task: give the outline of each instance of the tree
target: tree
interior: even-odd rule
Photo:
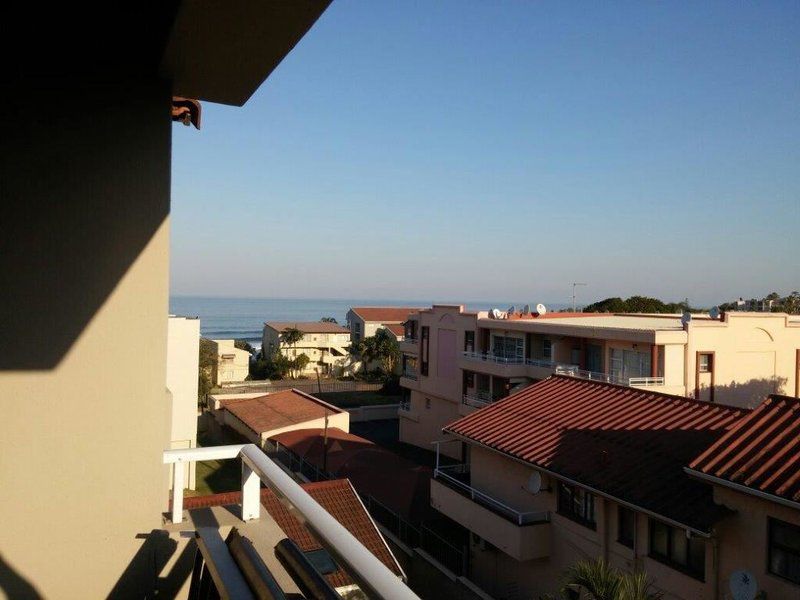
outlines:
[[[666,303],[658,299],[644,296],[632,296],[625,300],[618,297],[608,298],[589,305],[584,308],[584,312],[636,313],[670,313],[668,314],[681,313],[690,309],[687,302],[670,303]]]
[[[290,327],[285,329],[280,335],[280,339],[281,343],[290,346],[294,347],[294,356],[297,357],[296,348],[296,344],[302,340],[304,336],[303,332],[295,327]]]
[[[217,357],[216,345],[212,340],[201,337],[199,345],[198,389],[198,402],[203,401],[212,388],[213,384],[211,378],[213,367]]]
[[[325,323],[329,323],[338,324],[337,320],[333,317],[323,317],[322,319],[321,317],[321,322]]]
[[[378,360],[381,364],[381,368],[385,375],[391,375],[394,371],[400,356],[399,345],[394,335],[386,329],[382,328],[377,331],[375,335],[353,344],[364,365],[364,370],[367,371],[369,363]]]
[[[310,362],[310,358],[304,353],[302,353],[294,359],[291,363],[292,369],[294,373],[295,378],[299,376]]]
[[[235,339],[234,342],[234,347],[238,349],[245,350],[251,354],[254,354],[255,350],[252,345],[247,342],[246,340],[242,339]]]
[[[652,586],[645,573],[639,572],[631,574],[623,573],[612,567],[601,558],[593,561],[581,561],[575,564],[566,571],[561,593],[564,598],[569,597],[570,591],[583,590],[588,598],[595,600],[659,600],[663,595],[659,592],[653,591]]]
[[[800,314],[800,292],[794,291],[786,297],[781,300],[780,311],[795,315]]]

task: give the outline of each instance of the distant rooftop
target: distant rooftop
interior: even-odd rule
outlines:
[[[264,324],[269,327],[280,333],[287,329],[295,328],[304,333],[337,333],[350,334],[348,329],[335,323],[325,322],[265,322]]]
[[[711,487],[689,477],[683,469],[693,458],[720,438],[747,411],[628,387],[555,375],[450,424],[444,430],[588,487],[608,496],[707,534],[721,511],[714,503]]]
[[[218,396],[220,406],[232,414],[254,432],[260,433],[323,418],[327,415],[338,414],[343,411],[299,390],[291,389],[249,398],[237,398],[227,399],[223,396]]]
[[[393,334],[397,336],[404,336],[405,332],[404,324],[386,324],[383,326]]]
[[[394,323],[402,323],[407,320],[410,314],[417,312],[422,309],[419,307],[351,307],[351,310],[367,322]]]

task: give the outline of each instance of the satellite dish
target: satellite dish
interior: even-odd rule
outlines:
[[[536,305],[536,310],[539,315],[543,315],[546,314],[547,310],[545,305],[540,303]]]
[[[530,314],[530,306],[531,305],[528,304],[524,305],[522,313],[523,314],[527,315]]]
[[[538,471],[534,471],[530,476],[527,483],[527,491],[532,494],[536,494],[540,492],[542,487],[542,480],[541,475]]]
[[[513,304],[507,311],[507,314],[510,315],[514,315],[516,312],[516,308]]]
[[[684,312],[681,318],[681,322],[684,327],[692,320],[692,314],[688,312]]]
[[[729,581],[729,586],[733,600],[753,600],[758,592],[758,585],[756,579],[753,574],[745,570],[736,570],[731,575]]]
[[[709,316],[713,319],[718,319],[720,315],[720,309],[716,306],[715,306],[711,308],[709,312]]]
[[[496,308],[493,308],[490,313],[492,318],[495,319],[499,319],[503,316],[500,310]]]

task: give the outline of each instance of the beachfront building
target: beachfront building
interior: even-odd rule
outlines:
[[[347,326],[350,332],[351,342],[356,343],[366,338],[374,336],[378,329],[386,328],[401,340],[404,329],[404,324],[410,314],[417,312],[420,308],[406,307],[351,307],[347,314]]]
[[[565,570],[579,559],[601,558],[625,572],[643,570],[667,599],[710,600],[730,596],[729,582],[736,572],[743,573],[771,598],[795,598],[800,592],[800,466],[796,459],[800,412],[797,399],[773,397],[755,411],[556,374],[494,404],[445,426],[439,447],[457,446],[462,457],[458,464],[438,464],[431,485],[431,505],[470,530],[471,580],[496,598],[530,598],[558,591]]]
[[[14,35],[3,35],[3,92],[0,96],[0,178],[3,190],[3,228],[0,268],[5,284],[0,305],[3,350],[0,354],[0,482],[0,593],[9,598],[107,598],[178,597],[192,570],[197,527],[183,524],[166,531],[163,514],[170,509],[169,464],[174,464],[179,483],[173,491],[172,520],[181,521],[182,472],[200,449],[171,449],[172,399],[167,391],[170,218],[170,180],[173,116],[198,125],[199,103],[185,98],[242,106],[326,9],[326,1],[298,0],[294,2],[199,2],[113,3],[99,13],[95,4],[3,5],[1,21]],[[325,516],[304,490],[266,458],[246,447],[202,450],[220,459],[242,456],[244,496],[236,516],[225,511],[237,526],[268,524],[251,499],[262,478],[292,502],[347,572],[377,589],[370,597],[411,597],[397,577],[336,522]],[[257,537],[272,555],[278,538]],[[202,531],[224,536],[216,527]]]
[[[301,354],[306,354],[310,360],[301,374],[306,375],[313,375],[317,372],[324,374],[337,374],[347,367],[350,361],[349,349],[350,341],[350,334],[349,330],[335,323],[327,322],[264,322],[262,341],[262,350],[267,357],[277,350],[292,360]],[[303,335],[301,340],[294,344],[287,344],[282,339],[282,333],[291,328],[299,330]]]
[[[800,317],[777,313],[729,312],[713,318],[708,315],[691,316],[588,313],[487,313],[466,313],[462,307],[435,306],[410,317],[406,325],[409,335],[415,335],[419,342],[402,342],[404,373],[400,383],[409,391],[409,399],[401,411],[401,440],[428,448],[443,424],[508,395],[514,390],[557,373],[742,407],[752,407],[772,392],[797,396],[800,368]]]
[[[212,367],[212,380],[213,384],[219,386],[227,383],[240,382],[244,381],[249,374],[250,352],[235,347],[235,340],[229,339],[225,340],[212,340],[214,347],[214,361]]]
[[[297,389],[290,389],[271,393],[217,394],[209,395],[209,408],[218,424],[229,427],[245,438],[263,448],[270,437],[284,432],[303,429],[332,427],[349,433],[349,413]]]
[[[166,385],[171,401],[171,422],[170,449],[196,448],[197,444],[198,416],[198,383],[200,320],[196,318],[170,315],[168,319]],[[195,465],[190,463],[185,470],[184,488],[195,489]]]

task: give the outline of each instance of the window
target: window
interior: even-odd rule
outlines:
[[[768,540],[768,571],[773,574],[800,585],[800,526],[784,522],[776,519],[770,518],[768,522],[769,531]]]
[[[701,353],[698,355],[699,367],[699,372],[704,373],[711,373],[713,370],[713,359],[712,354],[708,353]]]
[[[586,526],[594,529],[596,526],[595,520],[594,499],[593,495],[580,488],[559,482],[558,491],[558,513]]]
[[[649,555],[656,560],[684,572],[693,577],[705,581],[705,541],[695,536],[689,536],[685,530],[670,526],[664,523],[650,519]]]
[[[524,340],[521,338],[505,336],[498,336],[496,335],[492,337],[493,347],[493,352],[494,356],[514,360],[518,360],[521,362],[524,358]]]
[[[475,373],[468,371],[463,371],[463,380],[462,393],[466,394],[468,389],[475,387]]]
[[[464,352],[473,352],[475,347],[475,331],[465,331]]]
[[[650,377],[651,373],[651,356],[649,352],[640,352],[633,350],[626,350],[615,348],[611,348],[610,361],[611,374],[614,379],[618,381],[626,381],[631,378],[642,377]]]
[[[304,553],[316,570],[323,575],[327,575],[335,572],[338,568],[332,557],[330,555],[326,549],[319,549],[317,550],[309,551]]]
[[[543,348],[542,356],[544,360],[552,360],[553,356],[552,345],[552,341],[546,338],[542,340],[542,350]]]
[[[425,398],[425,407],[426,409],[430,409],[431,407],[431,402],[430,398]]]
[[[621,544],[633,549],[634,542],[636,518],[636,515],[634,511],[618,505],[618,513],[617,517],[618,523],[618,532],[617,541]]]
[[[429,371],[429,338],[430,334],[428,325],[421,328],[421,346],[420,350],[421,366],[420,371],[421,375],[427,376]]]

